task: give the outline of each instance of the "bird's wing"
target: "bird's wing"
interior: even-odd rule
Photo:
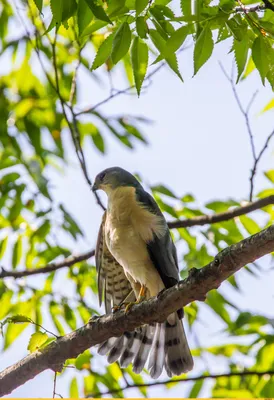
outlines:
[[[98,286],[99,304],[102,305],[103,294],[105,305],[106,313],[110,313],[112,308],[113,307],[118,305],[129,295],[132,290],[131,284],[127,278],[121,265],[117,262],[108,249],[105,241],[104,228],[107,210],[104,212],[98,236],[95,253],[96,267],[98,275]]]
[[[178,282],[179,278],[178,262],[177,257],[176,249],[171,237],[166,221],[163,215],[153,197],[141,188],[136,188],[136,199],[140,205],[150,212],[160,217],[162,223],[164,227],[164,234],[159,237],[155,232],[153,239],[147,243],[147,249],[151,259],[159,274],[166,288],[170,287],[174,285]]]

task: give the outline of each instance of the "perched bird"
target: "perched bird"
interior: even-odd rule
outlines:
[[[111,313],[112,309],[123,304],[141,301],[157,295],[160,291],[176,284],[179,279],[178,264],[176,250],[165,219],[153,197],[145,191],[139,182],[133,175],[119,167],[113,167],[105,170],[98,174],[92,187],[93,191],[101,189],[108,195],[108,205],[103,217],[99,232],[96,249],[96,266],[98,274],[98,288],[100,305],[104,294],[106,313]],[[134,373],[140,373],[148,359],[148,368],[152,378],[158,378],[162,372],[164,368],[169,376],[178,375],[191,370],[194,366],[182,323],[183,309],[169,315],[166,322],[142,326],[133,332],[126,332],[120,337],[114,337],[100,345],[98,352],[103,355],[108,354],[109,363],[119,360],[121,367],[127,367],[132,361]]]

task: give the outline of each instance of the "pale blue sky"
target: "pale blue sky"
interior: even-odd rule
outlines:
[[[244,121],[238,109],[229,84],[223,75],[218,64],[218,59],[222,61],[227,70],[231,70],[232,55],[226,56],[230,46],[226,44],[220,44],[216,47],[213,57],[201,70],[196,77],[192,78],[193,64],[191,49],[180,55],[180,67],[185,83],[181,83],[175,75],[166,67],[153,77],[153,83],[145,94],[139,98],[131,96],[119,96],[100,109],[107,114],[134,114],[148,117],[155,122],[150,125],[144,125],[142,130],[151,144],[147,148],[138,142],[134,151],[128,150],[120,145],[114,138],[105,135],[108,151],[104,157],[88,144],[85,149],[89,173],[92,178],[105,167],[118,165],[132,172],[139,172],[146,182],[150,184],[162,183],[170,187],[179,195],[191,193],[196,197],[199,205],[214,199],[247,199],[249,192],[249,177],[252,160],[248,137]],[[75,245],[75,254],[94,246],[102,212],[96,203],[83,177],[77,162],[68,135],[67,150],[71,160],[71,166],[65,170],[63,175],[56,173],[51,174],[56,199],[62,201],[77,219],[85,232],[87,240]],[[253,278],[244,271],[238,273],[242,294],[233,292],[228,285],[223,284],[221,290],[243,309],[272,316],[274,270],[257,279]],[[269,87],[263,89],[257,71],[237,87],[244,104],[248,103],[253,92],[259,87],[260,91],[252,113],[256,146],[259,150],[274,124],[273,112],[269,112],[259,117],[258,113],[273,95]],[[202,323],[197,324],[196,334],[203,346],[218,344],[224,341],[224,336],[219,333],[223,326],[220,320],[211,313],[207,308],[203,307]],[[13,392],[11,397],[52,397],[53,373],[47,371]],[[78,106],[94,105],[108,94],[108,88],[101,88],[88,78],[86,73],[80,72],[80,99]],[[30,329],[27,329],[9,350],[2,355],[0,363],[1,370],[26,355]],[[267,151],[258,170],[255,193],[268,184],[263,176],[262,171],[273,168],[273,143]],[[151,396],[181,397],[188,394],[189,385],[182,385],[169,391],[157,387],[150,391]],[[76,371],[67,371],[64,377],[58,379],[57,392],[68,397],[68,380]],[[68,295],[71,287],[64,285],[65,272],[61,270],[55,288]],[[114,88],[123,88],[126,84],[119,68],[113,75]],[[225,370],[225,363],[211,365],[209,357],[210,370],[217,373]],[[192,375],[198,375],[203,365],[203,361],[197,360]],[[29,282],[39,285],[41,278],[30,278]],[[195,347],[194,337],[189,334],[190,346]],[[127,396],[138,396],[138,392],[128,390]],[[262,263],[266,269],[270,267],[268,257]],[[104,358],[100,357],[98,362],[103,365]],[[200,395],[207,395],[209,391],[205,390]]]

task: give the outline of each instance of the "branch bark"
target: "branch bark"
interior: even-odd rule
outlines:
[[[274,194],[241,207],[237,207],[225,212],[211,215],[205,215],[183,220],[172,221],[167,223],[170,229],[193,227],[194,226],[202,226],[208,224],[212,224],[230,220],[231,219],[257,210],[272,204],[274,204]],[[35,268],[21,271],[13,271],[7,270],[2,267],[0,271],[0,278],[12,277],[12,278],[16,279],[28,276],[52,272],[65,267],[70,267],[79,262],[89,259],[95,255],[95,249],[78,256],[70,256],[59,262],[51,263],[39,268]]]
[[[262,208],[266,206],[274,203],[274,195],[269,196],[253,202],[241,207],[237,207],[222,213],[218,213],[211,215],[205,215],[192,218],[184,220],[180,220],[169,222],[168,225],[170,229],[179,228],[183,228],[195,226],[203,226],[203,225],[216,223],[230,220],[231,219],[251,212]]]
[[[65,267],[68,267],[72,266],[78,262],[86,260],[94,256],[95,254],[95,250],[91,250],[78,256],[70,256],[59,262],[55,262],[51,263],[39,268],[34,268],[21,271],[9,271],[5,270],[2,266],[0,274],[0,278],[12,277],[16,279],[28,276],[52,272]]]
[[[58,339],[42,350],[29,355],[14,365],[7,368],[0,375],[0,396],[4,396],[45,370],[49,369],[60,371],[64,362],[69,358],[75,358],[85,350],[114,336],[120,336],[123,332],[133,330],[141,325],[156,322],[163,322],[169,314],[195,300],[203,301],[210,290],[218,288],[222,282],[248,263],[252,262],[261,257],[274,251],[274,224],[268,228],[238,243],[227,248],[218,254],[211,263],[199,270],[191,269],[188,278],[171,288],[164,291],[158,296],[134,306],[128,314],[121,311],[111,315],[106,315],[90,322],[81,328]]]

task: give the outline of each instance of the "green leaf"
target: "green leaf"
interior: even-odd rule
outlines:
[[[34,2],[40,13],[42,12],[43,2],[43,0],[34,0]]]
[[[33,323],[33,321],[29,318],[23,315],[15,315],[13,316],[8,318],[7,321],[9,323]]]
[[[147,6],[149,2],[149,0],[135,0],[135,6],[136,12],[136,16],[140,15],[142,12]]]
[[[79,0],[78,4],[77,15],[77,20],[79,32],[79,36],[81,36],[86,28],[92,20],[93,18],[93,14],[90,9],[85,0]]]
[[[7,236],[1,241],[0,246],[0,259],[2,258],[6,250],[8,241],[8,236]]]
[[[191,0],[181,0],[180,3],[181,10],[183,15],[186,16],[192,15],[191,14],[192,10],[191,9]]]
[[[205,27],[200,34],[195,44],[194,53],[194,76],[198,71],[210,57],[212,53],[214,45],[213,43],[212,32],[208,27]]]
[[[45,238],[50,231],[51,225],[49,220],[45,220],[39,228],[33,233],[34,237],[36,237],[40,239],[40,241],[45,239]]]
[[[38,350],[44,344],[46,343],[49,338],[47,334],[39,331],[31,335],[31,337],[29,341],[28,347],[27,349],[32,353]]]
[[[74,15],[77,9],[77,4],[75,0],[63,0],[63,7],[62,18],[62,22],[66,21],[67,20]]]
[[[252,235],[259,232],[261,230],[258,224],[253,220],[249,217],[245,215],[243,215],[239,217],[239,218],[242,224],[246,230],[250,235]]]
[[[254,42],[252,48],[252,56],[254,63],[260,74],[262,81],[263,85],[265,82],[265,78],[268,72],[270,67],[267,54],[269,50],[269,45],[267,40],[261,35],[254,40]]]
[[[97,129],[97,132],[92,134],[91,137],[93,142],[96,147],[100,152],[100,153],[104,154],[105,152],[105,143],[103,137]]]
[[[140,95],[141,87],[145,77],[147,69],[148,61],[148,48],[147,44],[142,41],[139,37],[135,37],[132,45],[131,54],[131,59],[134,77],[135,84],[138,95],[139,97]]]
[[[53,19],[56,23],[60,24],[62,20],[63,8],[64,4],[64,0],[51,0],[50,2],[51,12],[52,10]]]
[[[103,41],[98,50],[92,65],[91,70],[94,70],[101,66],[101,65],[105,63],[110,56],[112,50],[112,46],[114,37],[114,33],[113,33],[110,35]]]
[[[274,183],[274,169],[272,170],[270,170],[264,173],[264,174],[270,181],[270,182]]]
[[[111,20],[109,18],[105,12],[102,6],[101,6],[97,4],[97,0],[85,0],[90,9],[96,18],[102,21],[104,21],[112,24]]]
[[[72,398],[79,398],[79,392],[78,388],[77,379],[74,377],[71,381],[70,386],[70,390],[69,394],[70,393],[69,397]]]
[[[136,19],[136,30],[139,37],[143,38],[147,38],[147,35],[149,31],[147,24],[144,17],[142,16],[141,16]]]
[[[189,32],[189,27],[187,26],[182,26],[182,27],[177,30],[177,31],[173,32],[166,42],[162,52],[161,53],[154,62],[153,64],[155,64],[160,61],[164,58],[166,58],[170,56],[174,53],[181,47],[185,40]]]
[[[228,312],[225,307],[225,306],[227,302],[222,295],[215,290],[213,290],[208,293],[206,302],[215,312],[219,317],[223,319],[225,323],[229,325],[231,322],[230,316]]]
[[[164,51],[166,42],[157,30],[151,29],[149,32],[150,37],[152,41],[155,46],[160,52],[161,53]],[[165,58],[167,63],[171,69],[175,72],[178,77],[183,81],[183,79],[178,68],[178,66],[177,59],[175,54],[172,54]]]
[[[117,31],[114,38],[113,43],[111,55],[112,60],[115,65],[128,51],[130,46],[131,40],[131,33],[129,25],[127,22],[123,22]]]
[[[202,379],[197,381],[196,381],[192,387],[187,397],[190,398],[197,398],[202,388],[205,381]]]
[[[69,306],[69,305],[65,303],[64,306],[64,316],[67,323],[72,330],[75,330],[77,324],[75,315],[73,311]]]
[[[273,396],[274,388],[274,379],[272,376],[266,383],[263,388],[260,392],[260,397],[267,398],[271,398]]]
[[[128,8],[125,5],[126,0],[110,0],[108,3],[108,15],[113,18],[118,16],[122,16],[122,15],[127,13],[128,12]]]
[[[244,71],[247,60],[248,53],[249,47],[249,39],[247,34],[241,41],[234,39],[233,46],[234,53],[235,57],[235,61],[237,66],[238,73],[237,78],[237,84],[243,72]]]
[[[15,269],[19,263],[22,257],[22,236],[18,236],[17,240],[14,245],[13,250],[12,261],[12,265],[13,269]]]
[[[185,40],[189,32],[189,27],[187,26],[183,26],[177,30],[173,33],[171,35],[167,41],[166,46],[163,52],[164,57],[166,57],[170,54],[175,52],[181,47]]]
[[[157,192],[163,194],[167,196],[175,199],[177,198],[173,192],[165,186],[163,185],[155,185],[157,186],[152,186],[151,189],[153,192]]]
[[[240,41],[245,37],[247,29],[247,25],[242,22],[241,18],[237,15],[227,21],[226,24],[231,32],[235,39]]]
[[[252,56],[250,56],[244,73],[242,77],[242,80],[246,79],[252,71],[256,68],[254,62],[252,58]]]
[[[271,101],[270,99],[270,102],[265,106],[261,112],[262,113],[263,113],[273,108],[274,108],[274,97]]]
[[[78,356],[75,362],[75,366],[78,370],[89,369],[90,367],[91,354],[89,350],[86,350],[86,351]]]

